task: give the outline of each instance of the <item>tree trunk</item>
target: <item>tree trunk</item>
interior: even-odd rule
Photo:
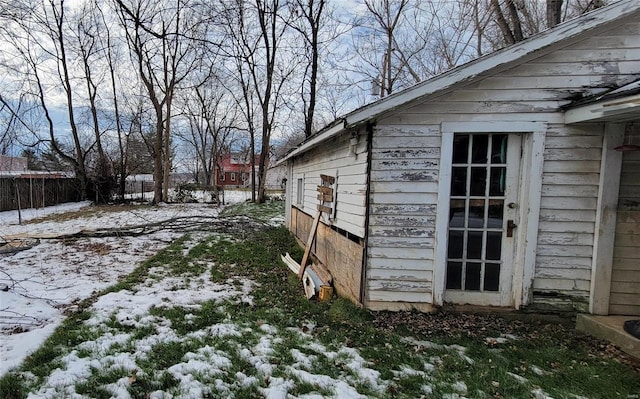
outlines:
[[[84,152],[82,148],[76,123],[75,122],[73,97],[72,87],[68,67],[66,56],[66,51],[63,28],[64,14],[64,8],[61,6],[60,13],[56,18],[59,50],[60,63],[62,71],[63,84],[67,102],[67,110],[72,136],[74,142],[76,157],[76,161],[74,164],[75,173],[80,182],[80,195],[83,200],[87,198],[87,177]]]
[[[549,28],[553,27],[561,22],[561,12],[562,8],[563,0],[546,0],[546,9],[547,27]]]
[[[166,116],[165,114],[166,123],[164,131],[164,146],[163,157],[164,161],[163,180],[163,198],[168,201],[168,193],[170,180],[171,162],[171,139],[170,131],[171,114],[172,98],[170,94],[167,94],[166,109]]]
[[[156,129],[156,136],[155,141],[153,144],[154,149],[153,152],[154,169],[153,173],[154,179],[154,196],[153,203],[157,204],[164,201],[163,192],[163,180],[164,176],[163,171],[163,159],[162,155],[163,149],[163,127],[162,112],[157,110]]]
[[[513,26],[513,36],[516,42],[521,42],[524,38],[522,29],[522,25],[518,13],[517,8],[513,0],[507,0],[507,7],[509,14],[510,19]]]
[[[506,45],[510,45],[515,43],[516,41],[513,33],[503,13],[498,0],[491,0],[491,4],[494,11],[496,15],[496,21],[501,31]]]

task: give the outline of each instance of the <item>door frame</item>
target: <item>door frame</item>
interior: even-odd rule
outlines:
[[[516,231],[514,243],[516,257],[512,266],[511,296],[507,306],[518,309],[530,302],[535,268],[535,257],[537,242],[542,184],[542,170],[546,123],[540,122],[492,122],[443,122],[441,127],[442,141],[441,146],[435,239],[435,263],[433,281],[433,301],[435,305],[444,305],[444,300],[448,239],[453,140],[456,133],[522,133],[522,154],[520,162],[520,179],[517,189],[519,201],[519,225]]]

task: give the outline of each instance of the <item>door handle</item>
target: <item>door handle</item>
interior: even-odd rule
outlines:
[[[508,220],[507,223],[507,237],[513,237],[513,231],[517,226],[514,222],[514,220]]]

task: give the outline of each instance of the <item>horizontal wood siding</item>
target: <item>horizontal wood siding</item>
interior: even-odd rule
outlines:
[[[571,127],[560,125],[549,125],[546,135],[543,171],[543,180],[535,275],[534,280],[534,298],[550,293],[563,295],[572,297],[574,301],[587,302],[589,297],[598,188],[603,136],[603,127],[599,124],[589,126]]]
[[[432,303],[432,292],[435,224],[438,172],[441,140],[439,126],[397,126],[381,125],[374,129],[372,146],[371,195],[367,261],[367,291],[366,298],[368,302],[379,302]]]
[[[433,232],[425,221],[434,219],[437,192],[432,191],[437,183],[438,148],[433,147],[439,137],[437,126],[445,122],[542,122],[548,126],[545,143],[542,192],[535,274],[533,286],[534,293],[567,295],[580,302],[588,302],[603,133],[602,125],[570,127],[564,125],[564,116],[560,109],[581,97],[595,95],[637,79],[640,60],[640,22],[631,22],[537,58],[533,56],[527,63],[511,68],[506,64],[503,71],[453,91],[441,93],[437,98],[390,113],[378,122],[378,135],[387,137],[374,138],[372,186],[382,191],[372,191],[372,201],[376,204],[410,205],[428,208],[414,213],[408,211],[407,218],[383,225],[384,216],[372,207],[371,241],[376,245],[393,245],[397,248],[415,243],[423,250],[419,259],[411,259],[413,268],[431,261],[426,252],[432,248]],[[396,263],[384,258],[383,265],[401,270],[408,257],[400,257]],[[415,299],[416,289],[428,292],[429,287],[417,285],[406,291],[412,295],[405,297]],[[369,267],[374,273],[381,258],[368,256]],[[405,182],[406,193],[399,193],[400,186],[385,184],[391,178],[396,182]],[[640,186],[627,186],[627,190],[638,198]],[[386,300],[397,300],[401,296],[384,291]],[[420,146],[416,136],[432,137]],[[628,174],[627,180],[637,178],[637,174]],[[417,126],[432,132],[422,134]],[[390,136],[399,144],[391,146]],[[411,173],[418,181],[410,180]]]
[[[616,224],[616,230],[609,313],[614,314],[640,315],[640,177],[640,151],[623,153],[623,158],[619,196],[619,203]],[[640,134],[640,128],[636,126],[635,131],[627,133],[637,138]]]
[[[322,220],[361,238],[364,238],[365,228],[366,178],[367,160],[367,137],[365,132],[361,130],[355,156],[349,153],[349,144],[350,136],[346,134],[322,144],[301,156],[294,159],[293,168],[293,185],[292,189],[294,205],[309,215],[315,215],[319,202],[317,198],[317,186],[321,184],[320,175],[337,176],[336,182],[333,186],[336,203],[326,205],[336,207],[334,217],[331,221],[326,217]],[[304,186],[302,204],[296,204],[296,194],[298,190],[298,182],[301,178]]]

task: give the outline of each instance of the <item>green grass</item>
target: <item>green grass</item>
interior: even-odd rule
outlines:
[[[250,202],[246,202],[232,205],[224,208],[221,213],[221,216],[245,216],[264,221],[267,221],[276,217],[282,217],[284,214],[284,209],[285,201],[267,201],[262,204],[255,204]]]
[[[136,360],[136,373],[120,368],[92,369],[89,377],[75,384],[76,393],[104,399],[112,394],[104,387],[123,378],[129,378],[128,392],[133,397],[145,397],[152,391],[163,390],[175,396],[180,396],[179,380],[172,372],[172,367],[195,357],[212,366],[221,357],[227,359],[213,375],[201,370],[191,375],[206,388],[205,397],[231,396],[223,389],[230,389],[236,399],[262,397],[262,390],[276,377],[294,382],[288,393],[295,396],[311,394],[333,396],[333,389],[304,379],[308,374],[343,381],[361,394],[381,398],[446,398],[455,394],[471,398],[530,398],[538,387],[553,398],[573,398],[573,394],[589,398],[629,398],[640,393],[640,376],[629,367],[613,359],[594,356],[570,330],[542,329],[536,334],[492,347],[488,346],[482,336],[437,334],[428,336],[412,332],[412,326],[399,323],[392,329],[383,329],[375,326],[376,315],[343,299],[321,302],[308,301],[303,295],[300,282],[281,262],[279,255],[289,251],[296,260],[302,258],[302,251],[285,228],[258,226],[241,234],[211,235],[195,243],[192,236],[185,236],[142,264],[128,277],[82,304],[80,312],[73,315],[19,368],[0,379],[0,398],[23,398],[40,387],[55,368],[64,366],[63,357],[74,351],[80,357],[92,356],[91,351],[81,346],[83,342],[96,339],[104,333],[127,334],[128,341],[105,349],[108,355],[135,353],[141,342],[152,342],[150,351]],[[148,283],[152,267],[156,278],[178,277],[186,282],[200,278],[207,270],[211,279],[202,284],[227,284],[239,290],[243,281],[253,280],[252,304],[234,299],[204,301],[195,308],[162,303],[148,312],[155,323],[123,325],[113,317],[101,326],[90,326],[85,322],[92,316],[90,306],[100,295],[125,289],[135,291],[137,286]],[[264,221],[279,215],[281,203],[252,206],[246,204],[225,208],[227,215],[252,215]],[[207,327],[233,325],[235,330],[224,335],[209,333]],[[359,361],[368,371],[380,373],[373,383],[358,372]],[[153,341],[167,325],[175,335],[173,339]],[[243,374],[255,379],[241,384]],[[425,347],[417,341],[433,342]],[[301,377],[294,376],[293,369],[299,370]],[[489,329],[485,336],[499,332]],[[520,382],[514,375],[527,379]]]

